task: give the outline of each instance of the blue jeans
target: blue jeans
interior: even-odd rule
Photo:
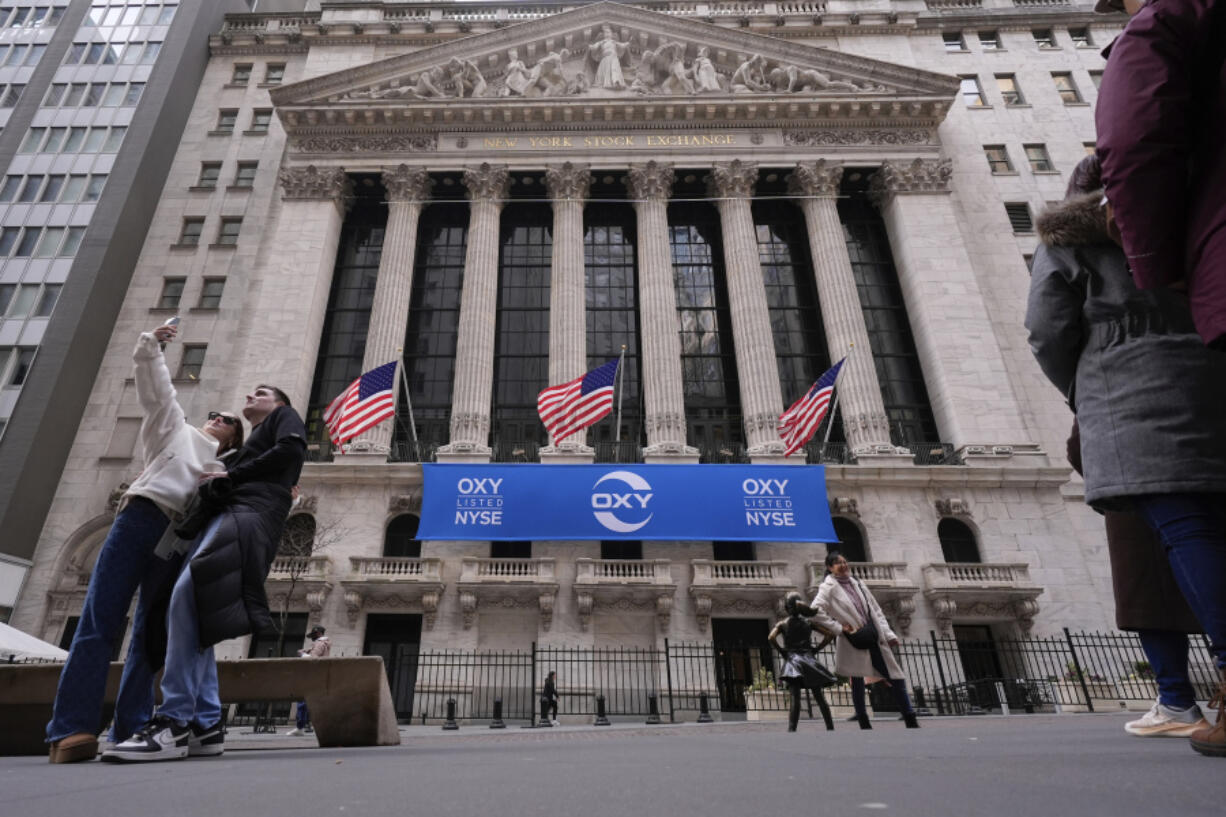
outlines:
[[[208,543],[216,533],[222,517],[214,518],[191,549],[172,591],[168,616],[168,640],[166,662],[161,685],[163,701],[157,712],[184,725],[194,720],[201,727],[211,726],[220,720],[221,713],[216,664],[213,647],[202,649],[199,640],[198,618],[190,566],[192,556]]]
[[[913,712],[912,704],[906,690],[906,681],[902,679],[890,679],[889,683],[900,712],[904,714],[908,714]],[[865,702],[865,692],[866,686],[863,678],[857,677],[851,677],[851,689],[854,711],[858,716],[867,714]]]
[[[305,701],[299,701],[296,712],[296,727],[300,730],[305,730],[310,724],[310,718],[308,706]]]
[[[1167,494],[1134,497],[1137,509],[1158,535],[1166,550],[1176,581],[1194,614],[1210,640],[1210,651],[1219,670],[1226,670],[1226,494]]]
[[[1195,704],[1195,692],[1188,673],[1188,659],[1189,647],[1187,634],[1166,630],[1139,630],[1138,634],[1145,654],[1153,670],[1160,703],[1173,709],[1184,710]]]
[[[167,563],[153,554],[170,521],[152,501],[134,496],[116,517],[102,546],[93,571],[78,624],[57,689],[52,718],[47,727],[47,740],[55,741],[76,733],[98,734],[101,727],[102,706],[111,657],[123,635],[126,615],[138,587],[140,594],[130,646],[117,701],[111,738],[126,738],[147,720],[153,708],[152,670],[145,659],[144,626],[148,606],[168,577]]]

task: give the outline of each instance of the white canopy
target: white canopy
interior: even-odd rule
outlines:
[[[67,651],[3,623],[0,623],[0,664],[12,661],[21,662],[35,660],[64,661],[67,657]]]

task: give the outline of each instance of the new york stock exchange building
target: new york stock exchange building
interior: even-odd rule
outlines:
[[[1114,626],[1105,536],[1064,456],[1072,414],[1030,357],[1023,323],[1036,212],[1060,197],[1072,167],[1091,148],[1099,52],[1122,24],[1064,0],[863,0],[664,3],[324,3],[300,14],[235,14],[209,41],[209,63],[12,622],[53,642],[70,635],[120,488],[140,469],[131,351],[138,333],[180,313],[180,338],[166,350],[180,400],[192,422],[210,409],[238,410],[255,383],[280,385],[307,419],[311,440],[297,503],[266,587],[275,612],[286,609],[287,655],[314,623],[327,626],[335,654],[380,653],[413,688],[403,657],[423,652],[761,643],[790,589],[810,594],[823,577],[827,547],[841,548],[903,638],[989,642]],[[528,473],[533,484],[513,526],[483,538],[419,538],[423,509],[438,497],[454,512],[458,480],[434,488],[422,473],[454,467],[478,481]],[[707,488],[721,474],[788,479],[790,508],[820,511],[837,546],[714,525],[727,501]],[[330,446],[320,413],[359,374],[400,357],[407,389],[394,417],[354,439],[344,454]],[[616,404],[611,416],[553,446],[537,414],[537,393],[624,355]],[[549,526],[563,515],[593,521],[594,484],[609,473],[676,488],[651,509],[705,535],[652,538],[643,505],[615,507],[606,533],[559,539]],[[803,450],[784,458],[779,414],[844,356],[834,416]],[[245,639],[220,645],[220,658],[266,656],[274,641]]]

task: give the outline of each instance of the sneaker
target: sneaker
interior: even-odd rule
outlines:
[[[560,722],[558,720],[554,719],[555,720],[551,720],[551,722],[552,726],[556,727],[560,726]]]
[[[305,734],[304,729],[296,728],[285,733],[286,736],[304,736]]]
[[[225,730],[223,724],[219,721],[211,727],[202,727],[194,722],[189,724],[189,746],[188,757],[206,757],[219,756],[224,753],[224,742]]]
[[[1171,737],[1184,738],[1189,737],[1198,729],[1208,726],[1199,707],[1195,704],[1186,710],[1176,710],[1157,702],[1142,718],[1127,723],[1124,728],[1129,734],[1145,737]]]
[[[181,726],[166,716],[158,715],[138,730],[134,735],[104,752],[102,756],[102,761],[117,762],[143,762],[182,759],[187,757],[189,750],[189,737],[190,731],[187,726]]]

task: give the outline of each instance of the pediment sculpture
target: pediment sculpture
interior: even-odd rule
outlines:
[[[348,92],[341,99],[397,99],[587,97],[667,95],[876,93],[889,90],[882,85],[831,76],[818,69],[772,60],[758,53],[736,63],[719,63],[708,46],[691,47],[678,40],[667,40],[654,49],[642,48],[646,38],[619,40],[609,25],[603,25],[584,47],[549,51],[529,66],[514,47],[505,53],[483,59],[452,57],[448,61],[375,87]],[[478,65],[488,64],[484,73]]]

